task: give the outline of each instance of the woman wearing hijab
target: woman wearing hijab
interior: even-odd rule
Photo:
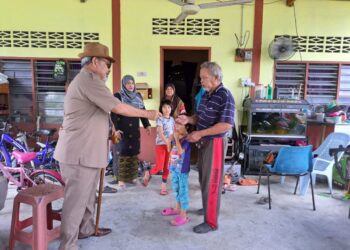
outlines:
[[[171,83],[167,83],[165,87],[165,95],[162,100],[166,99],[171,101],[171,113],[170,115],[175,118],[180,114],[182,113],[186,113],[185,105],[183,101],[176,95],[175,90],[175,85]]]
[[[111,118],[116,130],[122,131],[122,139],[119,144],[113,146],[118,147],[119,159],[119,169],[116,171],[118,175],[119,186],[123,188],[125,187],[125,183],[134,183],[138,176],[138,155],[140,152],[140,134],[139,119],[140,119],[149,136],[151,131],[151,126],[148,119],[122,116],[112,113]],[[120,92],[115,93],[114,96],[122,102],[144,110],[145,108],[141,94],[136,91],[135,81],[133,76],[129,75],[125,75],[122,79],[122,84]],[[118,157],[118,154],[112,157]]]

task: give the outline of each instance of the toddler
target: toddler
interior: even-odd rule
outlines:
[[[170,207],[163,210],[162,213],[165,216],[174,215],[178,215],[171,221],[171,225],[178,226],[188,223],[189,219],[186,212],[189,207],[188,183],[188,179],[190,168],[190,143],[186,140],[187,132],[186,127],[178,123],[175,124],[174,140],[172,144],[172,148],[170,154],[169,170],[170,170],[172,178],[172,187],[176,202],[175,208]]]

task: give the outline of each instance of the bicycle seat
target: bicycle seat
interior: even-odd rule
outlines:
[[[18,164],[24,164],[29,162],[36,158],[36,153],[34,152],[25,152],[25,153],[15,150],[17,151],[13,151],[12,154],[17,161]]]
[[[34,135],[37,136],[51,136],[58,130],[54,128],[52,129],[41,129],[37,131],[34,132]]]

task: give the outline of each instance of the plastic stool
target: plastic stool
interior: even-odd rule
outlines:
[[[13,206],[11,230],[9,242],[9,250],[12,250],[15,246],[16,240],[22,242],[22,243],[31,245],[33,250],[47,250],[49,242],[59,237],[60,235],[60,225],[53,228],[53,220],[61,220],[60,214],[52,211],[51,202],[64,197],[64,190],[62,186],[50,184],[43,184],[41,185],[35,186],[19,192],[15,197]],[[21,221],[19,219],[20,203],[28,204],[32,206],[33,216]],[[32,226],[32,232],[24,232],[23,229],[28,227]]]

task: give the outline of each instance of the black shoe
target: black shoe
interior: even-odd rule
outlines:
[[[114,188],[108,187],[110,186],[105,186],[103,191],[101,192],[104,193],[117,193],[118,190]]]
[[[117,185],[119,183],[118,180],[114,180],[109,182],[108,183],[112,185]]]
[[[89,235],[84,235],[80,234],[78,235],[78,239],[85,239],[91,237],[91,236],[98,237],[104,236],[112,232],[112,229],[108,228],[98,228],[97,232],[94,233]]]
[[[199,209],[196,211],[197,215],[204,215],[204,208],[200,208],[202,209]]]
[[[194,227],[193,230],[195,233],[202,234],[207,233],[211,231],[215,231],[217,229],[212,228],[211,226],[204,222],[205,223],[202,223]]]

